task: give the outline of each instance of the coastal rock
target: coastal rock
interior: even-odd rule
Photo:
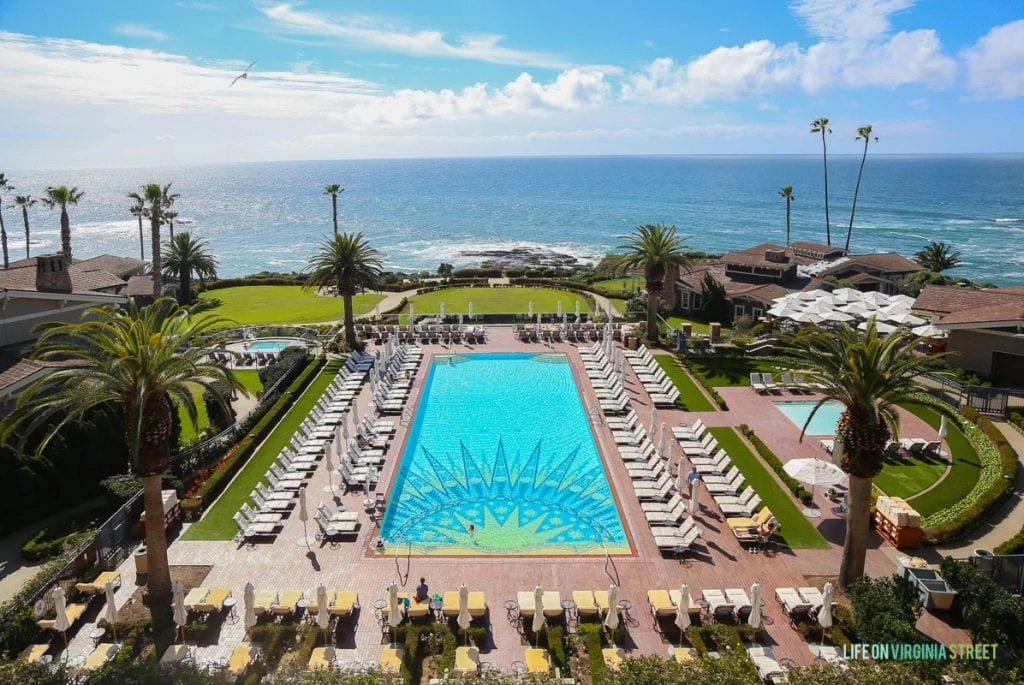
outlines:
[[[579,260],[571,255],[540,247],[520,247],[516,248],[476,251],[460,251],[459,256],[485,258],[481,263],[481,268],[510,268],[533,267],[570,267],[579,265]]]

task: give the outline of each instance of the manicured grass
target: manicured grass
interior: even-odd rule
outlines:
[[[688,358],[692,372],[700,376],[712,387],[735,386],[741,386],[750,387],[750,373],[754,372],[778,374],[779,370],[770,361],[736,356],[710,357],[694,356]]]
[[[259,372],[255,370],[232,370],[235,376],[249,392],[252,398],[256,398],[262,390],[262,384],[259,377]]]
[[[953,463],[950,472],[938,487],[910,500],[910,504],[923,516],[927,516],[947,508],[965,498],[977,484],[983,467],[980,458],[965,435],[950,421],[947,436],[941,449],[953,455]],[[904,408],[928,423],[937,432],[941,419],[939,414],[930,408],[917,405],[909,405]],[[932,439],[932,435],[926,436],[906,436]]]
[[[641,290],[645,288],[645,283],[643,278],[624,277],[620,278],[597,281],[591,284],[594,287],[610,293],[619,293],[624,292],[631,293],[639,289]]]
[[[802,513],[790,495],[774,478],[772,473],[754,454],[733,427],[709,428],[721,448],[725,449],[730,456],[733,463],[743,475],[745,482],[759,494],[765,506],[769,508],[781,525],[779,536],[792,549],[827,549],[830,545],[825,539]]]
[[[627,304],[627,300],[623,299],[613,298],[608,298],[614,308],[620,317],[626,315]]]
[[[874,482],[882,491],[891,496],[906,498],[912,497],[933,484],[940,478],[945,471],[946,465],[944,461],[934,458],[923,459],[916,456],[912,456],[906,459],[898,458],[887,460],[881,473],[875,477]]]
[[[182,538],[188,540],[232,540],[237,530],[232,517],[248,499],[255,486],[264,479],[265,474],[333,379],[340,367],[341,361],[333,361],[328,363],[323,371],[317,375],[256,452],[239,472],[231,483],[197,523],[191,525]]]
[[[211,310],[217,315],[231,320],[239,325],[303,324],[337,321],[343,317],[343,303],[340,297],[316,296],[313,290],[306,290],[299,286],[241,286],[214,290],[201,293],[200,298],[219,301],[220,305]],[[353,308],[355,316],[373,311],[374,306],[385,297],[377,294],[365,294],[354,296]]]
[[[653,357],[672,381],[680,392],[680,400],[688,411],[714,411],[717,407],[709,401],[696,384],[671,356],[659,354]]]
[[[181,430],[180,443],[183,447],[191,444],[196,438],[201,433],[209,426],[209,420],[207,410],[203,397],[204,389],[201,385],[195,384],[189,384],[197,409],[197,424],[194,426],[190,420],[184,407],[180,405],[178,407],[178,414],[181,425]]]
[[[561,300],[563,311],[571,318],[574,314],[576,301],[580,303],[581,312],[591,312],[590,307],[585,299],[577,294],[555,289],[530,287],[498,288],[453,288],[417,295],[410,299],[416,316],[439,313],[442,301],[445,305],[446,314],[468,313],[468,304],[472,301],[474,314],[497,314],[528,313],[529,301],[533,302],[534,312],[548,314],[557,312],[557,302]]]
[[[666,318],[673,331],[678,330],[680,325],[686,323],[691,324],[693,334],[709,334],[709,324],[701,322],[675,315]],[[723,329],[723,335],[724,333],[726,329]]]

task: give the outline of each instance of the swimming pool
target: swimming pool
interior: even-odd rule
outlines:
[[[294,344],[292,341],[280,340],[258,340],[248,344],[248,351],[259,352],[272,352],[278,354],[287,347]]]
[[[463,354],[436,356],[429,371],[379,534],[387,550],[425,554],[504,555],[591,555],[631,551],[567,358],[560,354]]]
[[[831,401],[825,403],[816,413],[806,431],[806,435],[815,435],[830,436],[835,435],[838,422],[845,406],[838,402]],[[802,430],[813,408],[818,403],[815,401],[789,401],[773,403],[786,417]]]

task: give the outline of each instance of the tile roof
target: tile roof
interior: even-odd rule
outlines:
[[[919,264],[901,255],[894,253],[876,253],[878,254],[850,255],[840,266],[858,264],[888,272],[897,273],[915,272],[924,269]]]
[[[75,260],[74,265],[84,271],[104,270],[120,277],[125,278],[142,269],[147,265],[146,261],[137,258],[116,256],[107,254],[84,260]]]
[[[915,301],[913,308],[915,310],[945,314],[971,309],[979,309],[1010,302],[1020,301],[1024,303],[1024,288],[998,288],[985,290],[953,286],[928,285],[924,288]]]
[[[706,273],[711,273],[712,277],[725,286],[727,295],[731,297],[739,296],[752,298],[768,303],[779,297],[808,288],[811,284],[812,280],[796,278],[786,285],[774,283],[751,282],[735,279],[726,275],[724,263],[699,265],[688,272],[681,275],[678,279],[699,293],[702,288],[702,282]]]
[[[127,287],[124,294],[130,297],[140,297],[151,296],[153,291],[153,281],[151,275],[142,275],[140,276],[133,276],[129,278]]]
[[[81,363],[77,360],[44,362],[28,359],[18,359],[14,364],[0,371],[0,392],[9,387],[27,379],[47,369],[76,365]]]
[[[95,270],[91,271],[83,270],[77,265],[73,265],[68,270],[72,285],[72,293],[79,294],[94,292],[114,290],[125,285],[125,281],[114,274],[104,270]],[[0,270],[0,289],[27,291],[36,291],[36,265],[34,260],[21,260],[32,263],[17,267],[13,266],[6,270]]]
[[[979,323],[991,323],[1014,322],[1024,325],[1024,295],[1016,300],[977,308],[965,309],[948,314],[938,321],[939,326],[956,324]]]

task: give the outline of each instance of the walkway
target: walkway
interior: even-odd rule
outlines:
[[[378,306],[381,313],[397,308],[404,298],[410,298],[418,294],[419,289],[411,289],[399,292],[392,292],[386,293],[385,298],[375,306],[375,310],[355,317],[356,320],[367,319],[372,319]],[[608,298],[602,295],[590,292],[589,294],[595,298],[597,309],[602,312],[606,311],[611,308],[613,315],[617,317],[623,315],[615,307]],[[384,291],[376,291],[380,294],[384,294]]]

